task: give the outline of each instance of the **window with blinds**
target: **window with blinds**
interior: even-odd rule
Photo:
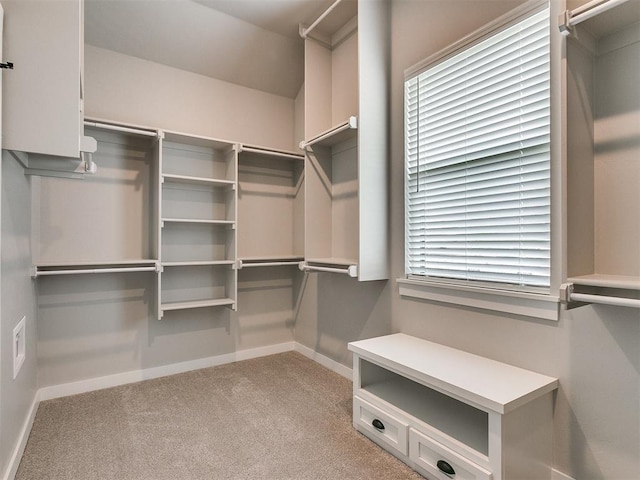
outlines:
[[[459,281],[498,283],[504,288],[539,290],[550,286],[550,40],[549,9],[545,8],[419,71],[405,80],[405,158],[406,164],[405,251],[407,275]]]

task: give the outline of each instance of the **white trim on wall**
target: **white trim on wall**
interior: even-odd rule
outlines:
[[[295,351],[302,354],[310,359],[352,381],[352,369],[332,359],[317,352],[312,349],[297,342],[295,342]]]
[[[29,411],[29,413],[21,430],[14,450],[10,458],[2,480],[13,480],[16,474],[29,437],[40,401],[39,391],[37,391],[35,395]]]
[[[73,395],[147,380],[230,363],[294,350],[294,342],[287,342],[278,344],[240,351],[157,367],[126,372],[89,379],[63,384],[44,387],[38,391],[41,401]]]
[[[552,480],[575,480],[574,478],[567,475],[555,469],[552,469]]]
[[[38,390],[39,400],[43,401],[127,384],[215,366],[290,351],[295,351],[350,380],[352,379],[352,369],[307,347],[296,342],[286,342],[278,344],[245,350],[157,367],[126,372],[57,385],[45,387]]]

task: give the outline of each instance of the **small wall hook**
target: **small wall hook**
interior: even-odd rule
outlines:
[[[4,63],[0,63],[0,69],[14,69],[14,64],[11,62],[8,62]]]

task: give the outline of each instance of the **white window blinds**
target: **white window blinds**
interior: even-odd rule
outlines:
[[[548,7],[405,80],[406,227],[406,274],[458,280],[492,282],[529,287],[548,287],[550,280],[550,103],[549,13]]]

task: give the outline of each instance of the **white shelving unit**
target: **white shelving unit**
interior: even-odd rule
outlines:
[[[378,1],[343,1],[333,5],[310,26],[301,30],[305,43],[305,140],[300,144],[306,153],[305,174],[305,261],[301,268],[311,271],[345,273],[362,281],[388,279],[387,171],[387,108],[388,86],[385,74],[388,55],[387,43],[389,32],[387,3]]]
[[[355,428],[428,478],[444,480],[449,478],[495,480],[519,479],[542,480],[551,478],[552,452],[553,394],[559,384],[557,379],[403,334],[396,334],[349,343],[349,349],[354,355],[354,386],[353,419]]]
[[[568,145],[567,172],[567,253],[568,300],[640,307],[640,182],[640,151],[637,144],[640,134],[640,91],[637,86],[640,67],[640,9],[635,1],[591,2],[567,13],[560,23],[560,30],[567,34],[567,97],[569,116],[567,130]]]
[[[162,147],[159,161],[161,168],[158,207],[160,222],[158,230],[161,272],[158,276],[158,317],[162,318],[167,311],[224,306],[235,310],[237,294],[236,248],[237,236],[237,144],[215,139],[165,131],[162,135]]]
[[[222,140],[128,125],[102,120],[88,120],[85,129],[99,140],[99,149],[93,157],[99,171],[83,180],[51,177],[34,177],[35,194],[33,250],[34,254],[33,277],[91,274],[143,272],[156,273],[156,316],[161,319],[166,311],[225,306],[235,310],[237,306],[237,270],[258,267],[297,267],[304,259],[304,158],[302,154],[239,144]],[[243,251],[243,257],[238,257],[238,237]],[[242,160],[238,174],[239,152]]]

